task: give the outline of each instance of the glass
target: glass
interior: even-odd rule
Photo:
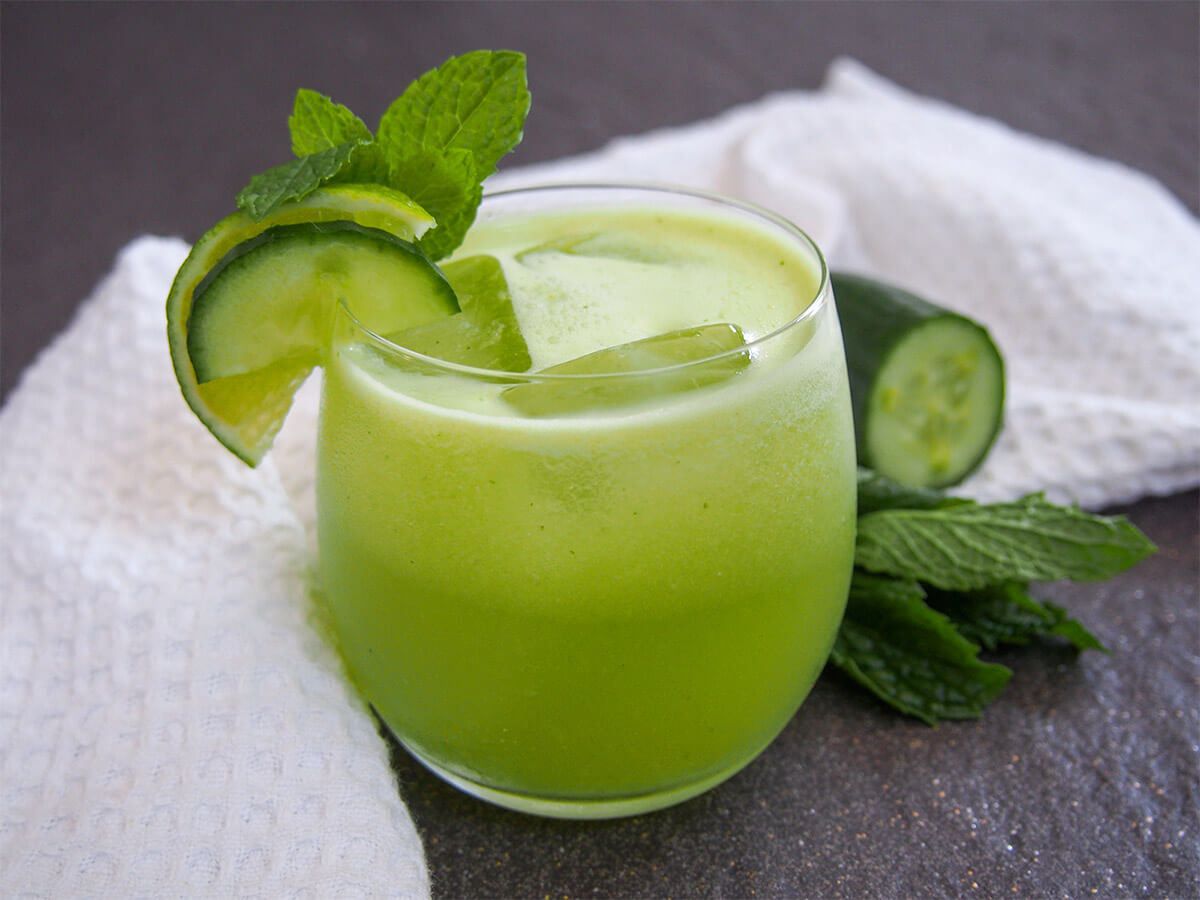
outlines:
[[[798,275],[772,328],[756,327],[748,344],[701,359],[612,375],[515,373],[456,365],[418,354],[372,333],[340,303],[323,383],[317,483],[321,582],[340,651],[357,686],[400,741],[433,772],[475,796],[518,810],[568,818],[603,818],[640,813],[680,802],[729,778],[762,751],[795,713],[824,666],[844,611],[854,543],[855,475],[853,432],[843,350],[826,267],[818,249],[798,228],[764,210],[698,192],[665,187],[557,186],[507,192],[486,197],[471,236],[483,236],[540,235],[535,250],[565,253],[556,262],[621,272],[632,289],[692,267],[710,289],[721,265],[700,243],[682,242],[691,261],[657,259],[657,248],[545,241],[547,229],[622,220],[712,223],[731,260],[746,253],[755,275],[786,264]],[[669,323],[681,301],[655,289],[628,307]],[[712,302],[735,313],[755,295],[744,274]],[[504,400],[513,389],[553,401],[533,414]],[[600,300],[626,300],[614,275]]]

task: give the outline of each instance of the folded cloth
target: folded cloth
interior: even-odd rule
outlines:
[[[428,896],[428,882],[420,842],[396,789],[386,750],[365,707],[353,693],[332,650],[307,622],[305,526],[271,461],[253,472],[220,447],[189,412],[176,386],[165,344],[164,295],[188,248],[179,241],[145,237],[130,244],[66,333],[38,360],[0,415],[0,561],[3,583],[0,697],[0,897]]]
[[[399,796],[384,745],[332,652],[309,621],[307,574],[312,563],[315,384],[304,386],[270,457],[253,472],[224,451],[191,416],[176,388],[165,345],[162,301],[187,248],[178,240],[147,237],[131,243],[67,331],[32,366],[0,416],[0,896],[178,897],[299,896],[428,896],[429,884],[419,839]],[[1141,175],[905,93],[849,61],[840,61],[822,91],[776,95],[699,125],[617,141],[597,154],[515,172],[495,186],[531,180],[671,180],[732,193],[773,206],[815,234],[834,262],[894,280],[987,322],[1008,358],[1011,380],[1008,422],[994,454],[965,490],[994,498],[1039,489],[1095,506],[1200,484],[1197,286],[1200,243],[1196,223],[1165,191]]]

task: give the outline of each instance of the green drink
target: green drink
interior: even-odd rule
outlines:
[[[822,669],[841,620],[851,566],[855,517],[853,431],[841,340],[823,262],[803,234],[769,215],[702,195],[657,189],[556,188],[513,192],[488,198],[460,256],[486,254],[500,260],[533,368],[519,374],[438,362],[371,334],[340,307],[325,368],[319,445],[318,498],[321,579],[342,654],[356,683],[398,738],[433,771],[479,797],[529,812],[579,818],[632,814],[679,802],[727,778],[756,756],[792,717]],[[691,332],[708,325],[719,338],[735,326],[747,342],[706,355]],[[656,371],[636,371],[644,357]],[[602,371],[619,356],[619,372]]]

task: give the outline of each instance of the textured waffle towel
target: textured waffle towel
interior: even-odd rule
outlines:
[[[164,339],[163,300],[187,246],[176,240],[143,238],[130,245],[65,334],[37,361],[0,415],[0,568],[3,607],[0,686],[0,895],[61,897],[426,896],[430,890],[419,840],[397,793],[383,741],[307,617],[306,570],[311,565],[314,384],[305,387],[270,459],[253,472],[224,452],[190,415],[174,383]],[[987,322],[1007,356],[1011,379],[1008,422],[991,460],[966,489],[998,498],[1040,488],[1094,507],[1200,483],[1200,318],[1200,238],[1195,221],[1159,186],[1136,173],[912,96],[843,60],[820,92],[780,94],[695,126],[618,141],[598,154],[506,175],[503,181],[590,178],[676,181],[733,193],[778,209],[812,232],[837,264],[870,270]]]

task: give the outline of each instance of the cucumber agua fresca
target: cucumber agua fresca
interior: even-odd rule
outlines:
[[[835,273],[832,279],[846,350],[860,463],[902,483],[919,487],[944,487],[958,483],[981,464],[1001,427],[1004,400],[1004,369],[1002,357],[987,331],[973,320],[940,307],[906,291],[861,276]]]

